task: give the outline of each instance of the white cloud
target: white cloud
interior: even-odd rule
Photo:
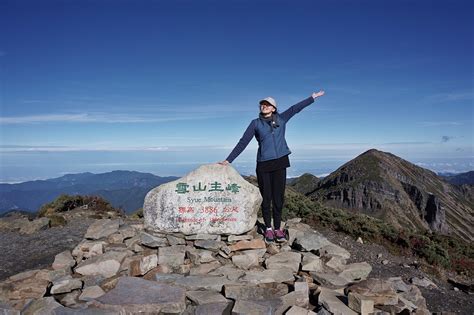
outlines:
[[[229,147],[221,146],[134,146],[123,146],[105,145],[101,143],[96,143],[94,144],[90,144],[86,146],[55,146],[45,145],[41,146],[15,145],[0,145],[0,152],[3,153],[48,152],[63,152],[86,151],[135,151],[150,152],[150,151],[167,152],[202,151],[217,150],[227,150]]]
[[[420,125],[426,127],[449,126],[458,126],[463,125],[463,123],[459,121],[422,121],[417,123]]]
[[[147,114],[137,115],[125,113],[123,114],[99,113],[80,113],[76,114],[52,114],[34,115],[22,116],[0,117],[0,124],[19,124],[38,123],[61,122],[92,123],[141,123],[156,122],[179,121],[213,119],[223,117],[222,113],[218,114],[194,115],[188,114],[188,113],[166,117],[155,117],[152,115]]]
[[[474,100],[474,92],[470,91],[465,91],[461,92],[457,91],[459,92],[452,92],[438,93],[431,95],[425,97],[424,99],[429,102],[433,103],[444,102],[462,101],[465,100]]]

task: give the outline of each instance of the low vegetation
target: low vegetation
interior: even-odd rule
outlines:
[[[122,209],[115,208],[106,200],[99,196],[90,196],[74,195],[62,194],[53,201],[42,206],[38,212],[38,217],[49,217],[54,223],[51,224],[64,225],[63,219],[59,214],[81,207],[85,210],[88,210],[92,212],[92,216],[96,215],[98,218],[102,218],[102,214],[106,214],[108,212],[115,212],[123,215]]]

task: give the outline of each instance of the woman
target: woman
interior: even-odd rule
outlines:
[[[264,236],[267,243],[271,243],[276,239],[277,243],[286,241],[285,233],[281,229],[281,216],[284,200],[284,196],[286,180],[286,168],[290,166],[288,155],[291,154],[285,139],[285,131],[286,123],[297,113],[312,103],[317,98],[324,95],[324,90],[314,94],[289,108],[281,114],[277,112],[277,103],[272,97],[268,97],[260,101],[260,111],[259,118],[252,120],[241,138],[226,160],[217,163],[223,165],[227,165],[233,161],[246,147],[254,135],[258,142],[257,163],[256,171],[259,188],[263,199],[262,206],[262,210],[266,228]],[[271,218],[272,217],[270,207],[273,200],[273,221],[274,229],[272,229]]]

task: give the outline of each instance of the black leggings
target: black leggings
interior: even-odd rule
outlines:
[[[267,172],[257,170],[257,179],[260,192],[263,198],[262,205],[262,209],[264,221],[267,228],[271,228],[271,203],[273,200],[273,221],[275,229],[280,229],[282,211],[284,200],[284,196],[286,181],[286,168],[283,169]]]

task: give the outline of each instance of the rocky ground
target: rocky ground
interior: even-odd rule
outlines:
[[[459,314],[474,314],[474,303],[471,295],[460,290],[456,292],[452,285],[427,275],[419,268],[415,258],[391,255],[384,247],[376,244],[362,244],[346,235],[329,230],[319,230],[329,241],[342,247],[349,251],[351,256],[347,263],[358,262],[367,262],[373,267],[369,277],[379,278],[400,277],[407,283],[415,277],[422,278],[427,277],[435,283],[436,288],[418,286],[426,300],[428,308],[431,312],[441,313],[452,312]],[[46,229],[30,234],[23,234],[13,231],[0,231],[0,280],[4,280],[10,276],[26,270],[45,268],[52,265],[56,255],[68,249],[72,250],[83,238],[89,225],[96,220],[83,217],[79,220],[72,220],[65,226]]]
[[[429,275],[424,272],[420,266],[416,257],[410,256],[399,256],[393,255],[383,246],[376,244],[362,244],[345,234],[336,232],[328,229],[321,229],[318,231],[330,241],[344,248],[351,253],[351,257],[347,262],[366,261],[372,266],[371,277],[381,278],[392,277],[400,277],[408,284],[413,277],[421,278],[425,277],[431,280],[437,287],[435,288],[418,286],[426,300],[428,308],[431,312],[441,314],[439,313],[453,312],[457,314],[474,314],[474,300],[473,295],[461,290],[457,291],[453,285],[437,278],[433,275]]]

